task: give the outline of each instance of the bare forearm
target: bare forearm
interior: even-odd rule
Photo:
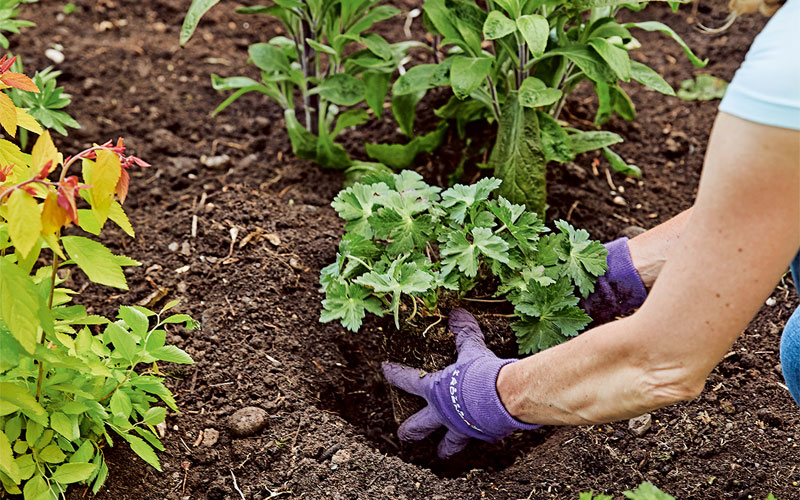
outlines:
[[[651,288],[666,261],[667,256],[679,239],[685,228],[692,209],[691,208],[682,212],[663,223],[632,239],[628,242],[632,260],[634,265],[646,287]]]

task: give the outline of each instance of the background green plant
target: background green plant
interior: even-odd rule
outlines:
[[[38,2],[38,0],[0,0],[0,47],[6,49],[10,46],[7,37],[2,33],[19,33],[21,28],[36,26],[35,24],[29,21],[17,19],[20,11],[19,5]]]
[[[369,118],[368,112],[359,106],[364,101],[375,116],[380,117],[393,74],[402,64],[409,48],[423,45],[418,42],[409,41],[391,44],[370,29],[375,23],[392,18],[400,12],[396,7],[378,4],[381,0],[279,0],[270,6],[239,7],[238,13],[268,15],[280,21],[287,35],[274,37],[266,43],[257,43],[249,46],[249,61],[261,70],[261,82],[242,76],[224,78],[212,74],[212,86],[219,91],[235,91],[213,111],[219,113],[247,92],[259,92],[278,102],[283,107],[287,131],[295,154],[301,158],[312,159],[324,167],[341,168],[356,166],[358,171],[380,169],[378,165],[353,161],[341,145],[334,141],[345,128],[365,124]],[[201,18],[219,0],[193,0],[185,19],[181,33],[181,45],[189,40]],[[406,124],[408,107],[394,110]],[[431,138],[421,147],[431,149]]]
[[[346,222],[336,261],[322,270],[321,283],[325,297],[320,321],[327,322],[337,320],[347,329],[357,332],[367,311],[377,315],[391,313],[398,328],[401,307],[410,312],[410,319],[418,314],[437,315],[440,296],[447,290],[462,296],[473,290],[480,281],[493,280],[496,294],[513,303],[516,321],[511,325],[516,334],[520,353],[532,353],[560,343],[582,330],[592,319],[578,306],[579,294],[584,297],[593,291],[596,278],[607,270],[606,250],[600,242],[590,241],[587,231],[575,229],[564,221],[556,221],[557,232],[551,234],[537,215],[500,197],[490,201],[489,196],[502,185],[499,179],[486,178],[473,185],[456,185],[442,192],[440,188],[427,185],[416,172],[406,170],[397,174],[370,176],[339,193],[331,205]]]
[[[673,38],[684,50],[691,62],[697,66],[705,65],[669,27],[657,21],[621,23],[616,21],[621,9],[641,10],[647,1],[613,0],[487,0],[485,9],[471,0],[427,0],[424,5],[424,25],[449,48],[447,58],[437,64],[423,64],[411,68],[393,84],[392,96],[417,95],[437,86],[450,86],[455,97],[436,113],[443,118],[455,119],[461,132],[468,121],[487,119],[498,123],[497,137],[488,165],[503,182],[499,193],[513,202],[521,203],[540,214],[544,213],[546,197],[545,168],[547,161],[566,162],[587,151],[601,149],[613,168],[624,173],[638,175],[639,168],[628,164],[608,147],[623,140],[619,135],[604,131],[583,131],[568,127],[559,120],[566,98],[584,80],[591,81],[599,101],[594,123],[601,127],[614,112],[629,120],[635,119],[635,106],[619,83],[633,80],[667,95],[674,95],[673,89],[656,71],[630,58],[629,52],[640,47],[630,30],[659,31]]]

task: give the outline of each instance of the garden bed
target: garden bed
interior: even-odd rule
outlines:
[[[185,50],[177,47],[179,25],[188,1],[81,0],[75,13],[60,17],[60,1],[27,5],[22,15],[38,24],[12,40],[11,51],[22,56],[28,70],[41,69],[50,63],[42,55],[52,44],[61,44],[66,57],[59,80],[74,97],[70,111],[84,128],[56,141],[63,150],[76,150],[88,141],[124,136],[134,152],[154,166],[133,171],[127,209],[138,236],[131,242],[119,230],[106,233],[104,244],[143,263],[127,272],[132,291],[109,297],[105,288],[88,286],[83,303],[104,303],[107,315],[119,304],[138,303],[162,287],[202,324],[201,330],[167,338],[194,357],[196,364],[171,373],[169,384],[183,413],[168,416],[162,474],[156,472],[120,445],[107,453],[112,473],[98,499],[239,499],[267,499],[273,491],[295,498],[574,498],[583,490],[618,492],[648,480],[680,499],[763,498],[770,491],[783,500],[800,497],[800,413],[781,383],[778,348],[781,329],[798,302],[788,275],[773,293],[777,304],[765,307],[712,375],[698,400],[653,412],[653,427],[640,438],[629,433],[626,422],[590,427],[544,428],[494,444],[474,443],[463,454],[446,463],[433,459],[434,440],[403,446],[397,441],[391,405],[379,369],[382,335],[394,329],[391,319],[369,319],[359,334],[347,333],[337,323],[319,324],[318,270],[333,260],[343,225],[329,204],[341,186],[342,176],[292,156],[278,106],[248,95],[214,119],[208,114],[223,98],[210,88],[209,75],[254,74],[245,64],[247,44],[272,37],[277,26],[258,18],[235,15],[230,5],[212,11]],[[640,115],[634,123],[614,118],[609,127],[627,140],[616,148],[623,158],[641,167],[645,175],[637,181],[607,171],[606,161],[593,154],[581,155],[570,167],[550,169],[549,218],[566,218],[602,241],[615,237],[631,224],[649,228],[690,206],[696,191],[706,143],[718,102],[686,102],[631,85],[628,89]],[[700,71],[689,66],[677,45],[655,33],[640,33],[645,50],[636,52],[674,86],[702,71],[729,80],[764,21],[750,15],[721,36],[700,35],[686,19],[689,7],[674,16],[664,5],[648,7],[646,16],[670,23],[710,66]],[[432,183],[442,184],[455,168],[463,145],[453,136],[438,153],[418,158],[417,168]],[[229,415],[245,406],[259,406],[269,413],[267,428],[253,436],[235,439],[226,429]],[[512,355],[515,344],[509,326],[484,308],[471,306],[495,350]],[[595,108],[588,90],[578,92],[565,107],[566,117],[587,129]],[[365,139],[384,141],[398,136],[388,115],[380,125],[345,137],[348,149],[360,148]],[[719,1],[701,6],[699,16],[705,24],[720,25],[726,12]],[[420,128],[433,128],[430,104],[417,116]],[[385,27],[387,39],[404,39],[400,24]],[[220,440],[207,447],[211,433],[204,429],[217,429]],[[410,1],[393,3],[405,11],[419,6]],[[84,498],[84,488],[72,488],[70,498]],[[478,173],[467,167],[464,182]],[[624,207],[611,201],[618,195],[625,199]],[[490,131],[471,130],[476,139]],[[417,18],[413,34],[423,33]]]

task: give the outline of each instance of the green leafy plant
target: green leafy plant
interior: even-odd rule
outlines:
[[[693,79],[689,79],[682,81],[680,87],[676,95],[683,100],[707,100],[720,99],[724,96],[729,83],[722,79],[709,74],[699,74]]]
[[[663,492],[651,483],[647,482],[643,482],[634,490],[628,490],[622,493],[627,498],[633,500],[676,500],[673,496]],[[588,492],[579,493],[579,500],[614,500],[612,495],[599,494],[595,495],[593,491]]]
[[[86,483],[96,493],[109,475],[103,450],[115,443],[112,434],[127,442],[133,451],[147,463],[160,470],[155,450],[163,450],[154,426],[164,421],[167,409],[178,411],[173,397],[165,385],[157,362],[192,363],[191,358],[179,348],[165,344],[167,329],[179,323],[190,329],[196,324],[186,314],[164,314],[178,303],[168,303],[158,314],[142,307],[120,307],[116,322],[87,312],[84,306],[71,303],[76,292],[65,286],[70,271],[77,266],[91,282],[127,290],[123,266],[140,265],[135,260],[114,254],[101,243],[80,235],[62,235],[62,229],[72,223],[97,235],[109,219],[132,237],[134,232],[122,206],[128,191],[128,168],[149,165],[138,158],[126,155],[123,140],[97,145],[65,159],[29,112],[14,105],[7,93],[0,93],[0,124],[7,138],[0,139],[0,480],[6,493],[23,495],[25,500],[55,500],[63,497],[69,484]],[[0,83],[5,90],[13,88],[26,92],[40,92],[34,81],[10,69],[14,61],[0,58]],[[29,155],[24,153],[13,141],[21,127],[39,135]],[[81,177],[66,174],[76,165],[81,165]],[[57,180],[49,179],[57,171]]]
[[[27,3],[35,3],[39,0],[0,0],[0,47],[7,49],[9,46],[9,41],[3,32],[10,33],[19,33],[21,28],[36,26],[35,24],[29,21],[17,19],[20,10],[19,5]]]
[[[57,85],[57,78],[63,73],[48,67],[34,74],[33,81],[39,89],[38,93],[25,92],[19,89],[11,88],[8,94],[15,106],[24,109],[40,123],[45,129],[54,130],[64,136],[68,135],[67,127],[79,129],[81,125],[63,109],[71,103],[71,95],[64,92],[64,88]],[[22,129],[19,136],[19,141],[22,149],[26,149],[28,141],[28,130]],[[17,59],[11,70],[22,73],[23,67],[20,59]]]
[[[359,329],[367,311],[377,315],[392,314],[399,329],[401,310],[410,311],[410,319],[417,315],[437,315],[440,296],[447,291],[464,295],[472,291],[480,279],[491,278],[496,284],[496,296],[505,297],[514,307],[514,315],[519,320],[511,325],[516,334],[520,353],[531,353],[558,344],[575,335],[590,322],[589,316],[578,306],[579,298],[593,291],[596,278],[607,270],[606,250],[600,242],[590,241],[587,231],[575,229],[564,221],[556,221],[557,232],[551,234],[537,214],[500,196],[495,201],[488,198],[502,183],[496,178],[486,178],[473,185],[456,185],[444,191],[428,185],[414,171],[403,171],[397,174],[371,176],[339,193],[332,205],[345,222],[345,230],[335,262],[323,269],[320,280],[325,296],[320,322],[338,321],[351,332]]]
[[[295,154],[301,158],[312,159],[324,167],[343,168],[364,166],[352,160],[342,146],[335,142],[338,135],[347,128],[364,124],[369,118],[369,113],[358,105],[364,102],[380,118],[393,74],[402,63],[409,48],[423,44],[413,41],[390,44],[381,36],[368,30],[376,23],[389,19],[400,13],[396,7],[378,4],[380,0],[279,0],[269,6],[240,7],[236,12],[244,14],[263,14],[279,20],[288,36],[278,36],[265,43],[257,43],[249,46],[249,59],[261,72],[261,82],[242,76],[224,78],[212,74],[212,85],[218,91],[235,91],[213,111],[219,113],[244,94],[259,92],[278,102],[283,109],[287,131]],[[180,42],[184,45],[191,37],[202,16],[219,0],[193,0],[183,24]],[[295,102],[296,92],[300,98]]]
[[[514,203],[521,203],[540,214],[544,213],[546,197],[545,168],[548,161],[566,162],[587,151],[601,149],[613,168],[627,174],[639,174],[638,166],[628,165],[608,147],[623,140],[619,135],[604,131],[581,131],[563,124],[560,117],[566,98],[583,81],[587,80],[594,86],[599,102],[594,124],[601,127],[614,112],[626,119],[635,119],[634,104],[619,83],[633,80],[664,94],[675,95],[672,87],[654,70],[630,58],[629,52],[641,47],[630,31],[636,29],[664,33],[678,42],[694,65],[705,66],[672,29],[658,21],[619,23],[616,18],[621,8],[639,10],[649,2],[633,0],[489,0],[484,8],[471,0],[427,0],[424,5],[424,22],[429,31],[449,48],[447,58],[437,64],[423,64],[411,68],[393,84],[393,97],[419,94],[438,86],[450,86],[454,95],[449,103],[436,112],[440,117],[456,120],[461,132],[466,122],[485,119],[498,122],[497,139],[487,164],[503,182],[499,193]]]

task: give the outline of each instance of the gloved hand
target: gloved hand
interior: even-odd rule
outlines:
[[[628,246],[628,237],[622,237],[604,245],[609,252],[607,257],[608,267],[606,274],[598,278],[594,292],[581,301],[580,305],[592,318],[595,324],[606,323],[635,309],[642,305],[647,296],[647,291],[633,263]]]
[[[398,429],[398,437],[405,441],[422,440],[439,427],[445,426],[448,430],[438,447],[438,457],[448,458],[463,449],[471,438],[492,442],[497,441],[520,429],[524,430],[535,429],[541,426],[524,423],[511,416],[502,403],[497,392],[496,381],[501,368],[517,359],[500,359],[486,347],[483,334],[475,318],[463,309],[454,309],[449,316],[449,325],[455,336],[458,358],[455,363],[438,372],[425,374],[420,370],[399,364],[386,362],[382,366],[384,374],[389,383],[427,400],[427,406],[407,419]]]

